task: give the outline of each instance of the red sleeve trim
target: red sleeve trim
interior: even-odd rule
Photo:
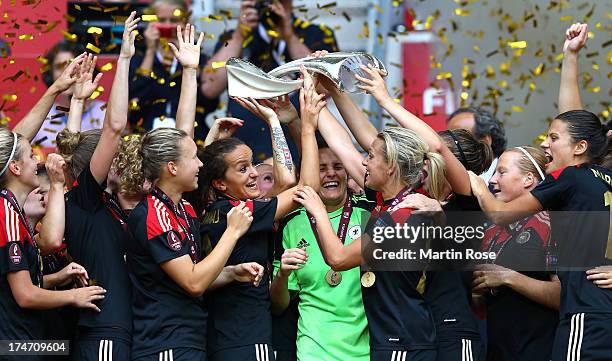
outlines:
[[[4,198],[0,198],[0,246],[3,247],[9,242],[13,242],[18,241],[22,243],[22,241],[26,235],[23,233],[25,230],[19,219],[19,216],[8,201]]]
[[[198,218],[194,208],[193,207],[188,201],[184,200],[182,200],[182,202],[188,215],[193,218]]]
[[[253,214],[254,209],[254,205],[252,200],[248,200],[244,202],[246,203],[245,204]],[[232,206],[235,207],[239,205],[241,201],[235,200],[231,200],[229,201]]]
[[[152,239],[175,228],[176,224],[176,220],[173,221],[172,215],[161,201],[152,195],[147,195],[147,218],[146,222],[147,234],[147,239]]]

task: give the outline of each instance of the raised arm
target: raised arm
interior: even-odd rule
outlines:
[[[268,124],[270,130],[273,154],[273,162],[274,190],[276,195],[283,191],[292,187],[297,183],[295,173],[295,168],[290,150],[287,142],[278,116],[274,110],[267,106],[263,105],[265,101],[260,101],[250,98],[235,98],[237,102],[263,120]],[[270,102],[266,102],[269,106],[273,106]]]
[[[33,140],[40,129],[52,106],[54,101],[57,96],[71,87],[77,81],[76,70],[79,65],[84,59],[86,52],[75,58],[64,70],[60,76],[47,90],[26,116],[15,126],[13,130],[27,138],[30,142]]]
[[[193,297],[200,297],[218,277],[222,271],[238,239],[244,235],[250,226],[253,219],[252,214],[243,202],[238,206],[234,207],[227,215],[227,227],[216,247],[201,261],[194,265],[189,255],[182,256],[163,263],[160,266],[174,281]]]
[[[204,143],[204,147],[206,147],[217,140],[224,139],[232,137],[236,130],[244,124],[243,120],[237,118],[227,117],[222,118],[217,118],[214,122],[205,139]]]
[[[169,45],[174,55],[180,63],[182,67],[182,78],[180,98],[177,110],[176,121],[176,128],[183,130],[193,138],[194,136],[195,118],[198,88],[197,81],[197,74],[199,63],[201,45],[204,38],[204,33],[200,33],[196,43],[194,45],[195,35],[195,26],[187,24],[183,35],[181,25],[177,26],[177,34],[179,50],[171,42]]]
[[[227,73],[224,66],[218,67],[212,65],[216,62],[225,62],[231,57],[240,57],[243,49],[243,43],[248,36],[260,21],[255,7],[256,0],[243,0],[240,7],[239,22],[236,28],[232,33],[230,39],[224,44],[218,50],[209,60],[202,75],[202,93],[209,98],[215,98],[225,91],[227,84]]]
[[[129,87],[129,67],[130,61],[135,52],[134,42],[135,38],[134,32],[140,19],[135,17],[137,12],[133,11],[125,22],[120,53],[117,62],[117,69],[110,94],[106,112],[101,136],[90,163],[90,167],[92,174],[98,183],[101,184],[106,179],[114,157],[118,147],[121,135],[125,128],[127,123],[128,111],[128,97],[127,90]]]
[[[477,175],[470,171],[469,174],[472,193],[477,199],[482,209],[493,222],[493,223],[503,225],[508,224],[544,210],[539,201],[530,193],[525,194],[509,202],[505,202],[497,199],[489,190],[484,180]]]
[[[578,74],[579,70],[578,59],[579,53],[586,43],[588,39],[588,28],[587,24],[575,23],[566,31],[565,41],[563,47],[563,59],[559,92],[558,107],[559,114],[571,110],[576,110],[583,109],[580,94],[578,79]]]
[[[317,127],[320,112],[325,108],[324,94],[317,94],[311,75],[302,67],[301,71],[304,78],[304,82],[303,87],[300,91],[301,125],[301,135],[302,157],[299,182],[297,186],[280,193],[277,197],[278,203],[275,215],[275,220],[279,220],[291,211],[299,206],[294,200],[296,190],[304,186],[309,186],[317,190],[320,188],[319,169],[319,154],[315,134]]]
[[[395,102],[389,94],[384,81],[379,71],[371,66],[362,66],[362,70],[368,75],[368,79],[355,75],[361,84],[357,86],[372,95],[380,106],[385,110],[403,127],[412,130],[428,144],[430,151],[442,154],[446,167],[445,175],[455,193],[465,195],[470,195],[470,183],[467,171],[463,165],[453,154],[435,130],[434,130],[426,123],[399,104]]]
[[[50,179],[50,186],[46,211],[41,223],[42,225],[38,237],[38,244],[43,254],[49,254],[60,247],[64,236],[65,224],[65,210],[64,189],[65,183],[64,172],[65,164],[64,160],[59,154],[48,154],[47,160],[45,165]]]
[[[80,65],[76,68],[76,80],[70,104],[70,108],[66,128],[72,132],[80,132],[81,128],[83,110],[87,100],[97,88],[102,77],[103,73],[99,73],[94,79],[93,74],[97,60],[97,56],[87,54]]]

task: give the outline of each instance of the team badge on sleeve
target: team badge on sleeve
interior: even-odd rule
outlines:
[[[17,243],[12,243],[9,248],[9,257],[12,263],[16,265],[20,264],[22,259],[22,252]]]
[[[174,251],[178,251],[181,250],[182,246],[181,241],[176,232],[172,230],[168,232],[167,237],[168,246]]]

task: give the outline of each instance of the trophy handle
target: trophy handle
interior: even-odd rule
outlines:
[[[329,53],[325,56],[320,58],[308,57],[292,61],[282,65],[270,71],[268,74],[278,78],[298,72],[302,64],[308,70],[322,75],[330,79],[340,90],[355,93],[362,92],[356,86],[358,82],[353,75],[358,74],[363,77],[367,75],[360,69],[360,65],[372,64],[386,75],[387,71],[383,63],[377,58],[369,54],[362,52],[336,52],[334,53]]]
[[[302,84],[302,80],[290,80],[280,79],[270,75],[249,62],[238,58],[230,58],[226,63],[227,76],[228,82],[228,93],[230,97],[249,97],[259,99],[268,99],[284,95],[292,92],[300,88]]]

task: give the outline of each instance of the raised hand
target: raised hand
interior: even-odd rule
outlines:
[[[257,0],[243,0],[241,3],[239,17],[239,28],[242,28],[242,31],[249,31],[256,27],[259,22],[259,17],[257,11],[254,7]]]
[[[235,100],[242,106],[254,114],[261,119],[265,121],[269,124],[271,120],[278,119],[278,117],[274,110],[262,104],[255,99],[251,98],[243,98],[237,97],[233,99]]]
[[[279,97],[267,100],[260,100],[260,103],[272,109],[276,112],[281,123],[288,124],[299,117],[297,111],[293,105],[290,100],[289,95],[284,95]]]
[[[588,24],[575,23],[570,26],[566,31],[566,36],[565,41],[563,47],[563,52],[577,53],[583,48],[586,43],[588,39]]]
[[[125,58],[131,58],[135,53],[135,46],[134,44],[136,35],[135,31],[140,20],[141,19],[136,17],[136,12],[132,11],[131,13],[125,21],[124,26],[124,31],[123,31],[121,47],[119,56]]]
[[[317,93],[315,87],[312,77],[303,66],[300,69],[304,78],[304,82],[303,86],[300,90],[300,103],[302,127],[310,127],[313,131],[317,129],[319,115],[322,109],[326,106],[325,95]]]
[[[77,79],[77,74],[78,68],[85,58],[87,54],[86,51],[78,56],[67,66],[65,68],[61,74],[54,82],[52,85],[55,89],[58,94],[68,89],[76,83]]]
[[[253,216],[251,212],[244,202],[240,202],[240,204],[231,209],[227,216],[227,228],[232,229],[236,231],[240,237],[246,233],[250,226],[253,220]]]
[[[66,166],[64,159],[58,154],[52,153],[47,156],[47,159],[45,165],[51,183],[65,184],[64,169]]]
[[[169,45],[174,55],[181,64],[183,68],[188,68],[197,69],[199,65],[200,53],[201,45],[204,39],[204,33],[201,32],[196,43],[194,45],[195,37],[195,26],[190,24],[186,24],[184,35],[181,26],[177,26],[177,36],[179,48],[170,42]]]
[[[216,119],[208,133],[204,145],[205,147],[209,145],[215,141],[232,137],[236,130],[244,124],[243,120],[237,118],[227,117]]]
[[[83,61],[77,68],[76,75],[77,79],[75,83],[72,98],[80,100],[84,100],[90,97],[97,88],[100,81],[103,75],[101,72],[93,79],[93,75],[98,57],[89,54],[85,56]]]
[[[355,78],[361,83],[357,85],[358,88],[363,90],[367,93],[372,95],[379,104],[385,101],[392,100],[387,90],[385,81],[383,80],[381,72],[372,65],[368,63],[368,66],[361,65],[361,69],[367,74],[369,78],[359,76],[358,74],[355,74]]]

